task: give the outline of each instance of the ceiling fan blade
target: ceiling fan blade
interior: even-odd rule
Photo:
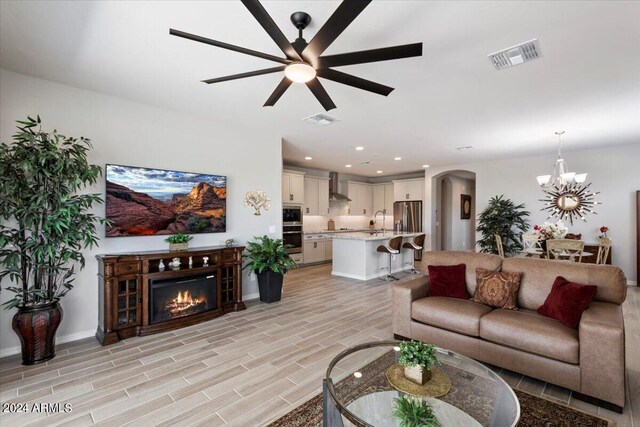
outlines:
[[[347,53],[320,57],[317,60],[317,68],[326,68],[339,66],[359,64],[373,62],[392,60],[418,56],[422,56],[422,43],[411,44],[382,48]]]
[[[308,87],[318,100],[326,111],[336,108],[336,106],[331,99],[326,91],[317,78],[315,78],[306,83],[307,87]]]
[[[204,37],[173,29],[168,32],[172,35],[210,45],[226,49],[269,60],[285,64],[289,64],[291,61],[287,59],[245,48],[214,40]]]
[[[209,84],[222,82],[232,80],[250,77],[256,76],[273,73],[277,72],[282,71],[287,67],[284,66],[275,67],[259,70],[221,77],[204,80],[201,82]]]
[[[323,26],[316,34],[303,51],[302,56],[313,65],[316,66],[316,60],[327,48],[351,23],[369,4],[372,0],[344,0]]]
[[[272,94],[270,96],[263,106],[274,106],[279,99],[289,87],[293,82],[284,76],[283,78]]]
[[[303,60],[291,44],[258,0],[241,0],[244,5],[269,35],[288,58],[297,61]]]
[[[322,69],[317,72],[318,77],[324,78],[370,92],[385,96],[389,95],[394,89],[394,88],[364,79],[338,71],[330,69]]]

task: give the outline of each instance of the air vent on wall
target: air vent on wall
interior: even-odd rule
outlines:
[[[333,123],[337,121],[339,121],[340,120],[336,118],[323,113],[319,113],[314,115],[313,115],[303,119],[303,121],[314,124],[315,125],[328,125]]]
[[[538,39],[534,39],[489,55],[489,59],[497,70],[501,70],[507,68],[542,57],[542,53],[539,44]]]

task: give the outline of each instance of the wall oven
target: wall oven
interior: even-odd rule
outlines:
[[[293,246],[287,249],[289,253],[302,253],[303,245],[303,221],[302,206],[285,206],[283,208],[283,243]]]

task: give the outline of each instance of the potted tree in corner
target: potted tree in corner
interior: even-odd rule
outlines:
[[[7,290],[14,293],[14,297],[3,304],[6,309],[18,308],[11,325],[21,340],[23,364],[28,365],[45,362],[55,356],[55,333],[62,319],[62,311],[58,301],[72,289],[76,271],[84,267],[86,261],[81,251],[97,244],[96,225],[107,222],[89,211],[95,203],[103,203],[98,194],[76,194],[95,182],[102,173],[101,167],[87,163],[87,154],[91,147],[90,139],[66,137],[55,132],[49,133],[42,131],[40,116],[35,119],[28,117],[26,121],[18,121],[18,132],[14,135],[12,144],[0,143],[0,218],[0,261],[2,266],[0,280],[8,278]]]
[[[254,237],[257,241],[247,243],[246,253],[249,264],[244,266],[257,275],[260,295],[260,300],[268,303],[280,301],[282,292],[283,279],[288,270],[295,265],[287,250],[291,245],[284,245],[282,239],[272,239],[265,235],[260,237]]]

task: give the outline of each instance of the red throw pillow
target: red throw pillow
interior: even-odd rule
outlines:
[[[469,299],[470,296],[466,288],[465,274],[466,264],[458,264],[460,265],[441,266],[428,265],[429,275],[429,296],[440,296],[464,299]]]
[[[553,283],[552,289],[545,301],[543,305],[538,308],[537,312],[560,321],[569,328],[577,329],[582,314],[597,293],[597,286],[579,284],[568,281],[564,277],[558,276]]]

